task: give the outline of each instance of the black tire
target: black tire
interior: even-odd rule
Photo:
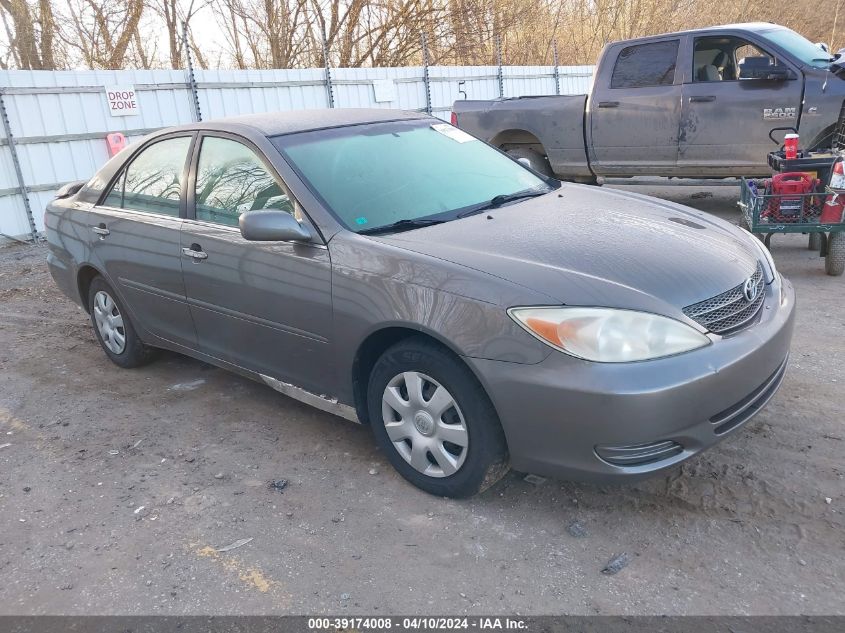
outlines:
[[[545,177],[554,177],[554,173],[546,156],[539,152],[528,147],[515,146],[505,150],[508,155],[516,160],[523,159],[527,159],[530,164],[531,169]]]
[[[114,363],[123,368],[136,368],[147,364],[153,360],[157,354],[158,350],[144,344],[138,336],[129,318],[128,312],[111,287],[100,275],[91,280],[88,297],[88,307],[95,335],[107,357]],[[98,293],[105,293],[113,301],[117,316],[122,317],[122,326],[115,329],[124,336],[124,345],[122,350],[118,352],[112,350],[104,339],[97,322],[95,307]]]
[[[845,232],[830,232],[827,243],[827,254],[825,258],[825,270],[828,275],[835,276],[841,276],[845,270]]]
[[[820,251],[821,245],[821,234],[817,232],[812,232],[814,233],[809,233],[808,242],[808,250],[819,252]]]
[[[425,491],[438,496],[458,498],[470,497],[490,487],[508,472],[508,455],[505,437],[495,410],[483,387],[459,358],[438,344],[419,336],[401,341],[385,351],[376,363],[371,373],[368,388],[368,409],[370,422],[377,442],[395,468],[406,480]],[[383,414],[383,396],[389,384],[404,372],[419,372],[446,389],[458,407],[446,410],[442,417],[461,415],[468,440],[465,448],[451,446],[466,452],[462,463],[454,474],[434,476],[423,473],[406,460],[388,435]],[[427,451],[425,456],[433,468],[439,468],[432,451]],[[411,439],[399,441],[406,444],[410,453]],[[425,440],[420,434],[415,436]]]

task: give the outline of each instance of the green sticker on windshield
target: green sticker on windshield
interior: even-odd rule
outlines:
[[[368,219],[367,218],[362,216],[355,219],[355,223],[359,225],[363,225],[368,223]]]

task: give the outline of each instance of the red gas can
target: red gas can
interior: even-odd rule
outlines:
[[[804,195],[812,193],[816,184],[816,180],[810,174],[802,172],[787,172],[775,174],[771,180],[771,193],[773,197],[770,200],[767,208],[763,215],[768,217],[777,222],[796,222],[801,218],[805,205],[809,205],[809,196]]]

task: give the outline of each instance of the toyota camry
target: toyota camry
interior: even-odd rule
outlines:
[[[252,115],[163,129],[125,148],[89,181],[65,186],[45,212],[49,267],[58,286],[90,314],[95,335],[109,360],[128,370],[153,360],[159,348],[176,351],[247,376],[323,410],[368,425],[388,459],[403,477],[432,494],[462,498],[492,485],[510,468],[554,477],[599,481],[630,481],[671,468],[738,430],[774,395],[784,377],[794,318],[794,293],[759,240],[730,223],[683,206],[636,194],[552,180],[449,124],[417,112],[341,109]]]

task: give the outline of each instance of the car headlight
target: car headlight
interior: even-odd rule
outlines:
[[[590,361],[612,363],[639,361],[664,357],[686,352],[706,346],[711,342],[706,336],[680,321],[654,314],[621,309],[586,307],[520,307],[508,309],[509,315],[530,334],[558,350],[573,356]]]

